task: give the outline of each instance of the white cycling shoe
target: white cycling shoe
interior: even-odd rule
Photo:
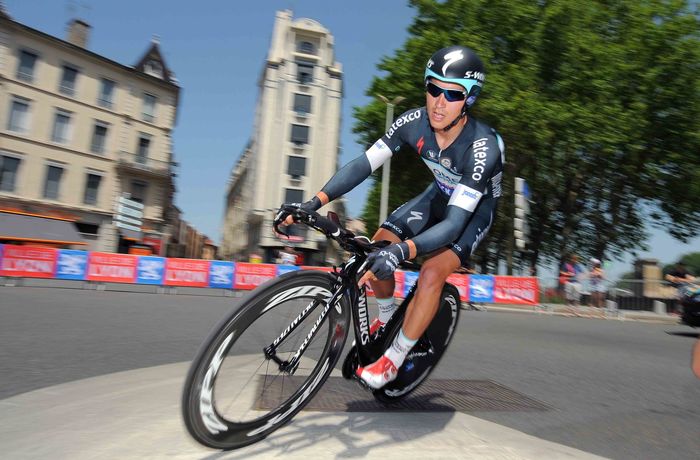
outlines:
[[[397,367],[394,364],[387,356],[382,355],[377,361],[365,367],[359,367],[356,372],[356,375],[368,386],[373,389],[378,389],[384,386],[388,383],[396,379],[398,371]]]

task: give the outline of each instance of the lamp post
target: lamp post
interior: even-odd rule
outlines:
[[[379,225],[380,227],[385,220],[388,212],[388,197],[390,173],[390,164],[391,160],[389,157],[382,167],[382,182],[380,198]],[[394,106],[406,99],[402,96],[398,96],[390,101],[383,95],[377,95],[378,98],[383,101],[386,105],[385,132],[388,132],[393,122]]]

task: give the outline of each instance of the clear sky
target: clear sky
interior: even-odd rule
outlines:
[[[64,39],[68,20],[78,15],[92,26],[88,46],[90,50],[122,64],[133,65],[147,49],[153,36],[157,35],[167,64],[175,73],[182,88],[178,119],[174,132],[175,159],[180,163],[175,201],[187,221],[219,243],[226,183],[231,169],[252,133],[258,79],[269,48],[275,12],[284,9],[292,9],[294,18],[307,17],[318,21],[334,35],[336,58],[343,66],[345,96],[343,102],[341,141],[341,165],[363,152],[352,132],[352,107],[365,105],[370,99],[365,92],[377,71],[376,66],[383,56],[391,55],[407,38],[414,11],[402,0],[358,0],[338,2],[329,0],[245,1],[208,0],[200,2],[176,0],[119,1],[99,0],[4,0],[5,8],[12,18],[31,27]],[[700,250],[700,237],[684,246],[655,230],[647,252],[640,252],[639,256],[656,258],[666,263],[674,261],[680,254]],[[368,190],[366,184],[346,196],[350,216],[359,216]],[[622,262],[612,262],[609,272],[613,277],[630,270],[631,258]]]

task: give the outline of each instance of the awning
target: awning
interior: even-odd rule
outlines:
[[[16,241],[46,243],[65,245],[86,245],[86,243],[77,230],[73,222],[66,220],[47,217],[6,212],[0,212],[0,239]]]
[[[118,228],[121,235],[123,239],[133,241],[140,242],[142,239],[142,235],[140,231],[136,231],[129,229],[123,228],[119,227],[121,228]]]

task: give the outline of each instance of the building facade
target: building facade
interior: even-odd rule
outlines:
[[[154,243],[162,254],[169,234],[168,217],[175,189],[172,132],[176,122],[180,88],[161,55],[159,44],[154,41],[133,67],[115,62],[87,49],[91,26],[80,20],[71,21],[66,40],[51,36],[15,21],[0,9],[0,210],[49,218],[59,217],[72,221],[81,236],[84,249],[124,253],[132,242]],[[144,204],[141,232],[116,227],[114,221],[121,195]],[[0,238],[11,241],[14,235],[4,235],[0,227]]]
[[[302,202],[311,198],[338,169],[341,114],[343,87],[341,64],[335,60],[334,39],[330,32],[317,22],[308,18],[293,19],[291,11],[279,11],[276,15],[269,52],[258,82],[259,92],[256,110],[253,135],[232,170],[227,189],[220,254],[226,259],[245,260],[252,254],[260,254],[266,262],[275,260],[277,251],[290,243],[272,234],[272,220],[276,209],[284,202]],[[296,234],[291,243],[303,256],[305,263],[323,263],[328,248],[326,240],[322,235],[295,229]],[[342,200],[327,207],[342,212]]]

